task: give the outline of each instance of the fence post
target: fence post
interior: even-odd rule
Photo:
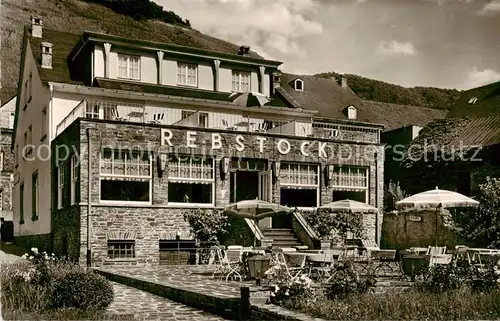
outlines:
[[[243,320],[248,320],[250,317],[250,291],[249,287],[241,287],[240,290],[241,295],[240,308],[240,319]]]

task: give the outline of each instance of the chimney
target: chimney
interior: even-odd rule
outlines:
[[[249,54],[250,48],[251,47],[247,45],[243,45],[239,47],[238,55],[245,55]]]
[[[272,82],[271,80],[272,86],[272,93],[274,94],[276,90],[276,88],[280,87],[281,81],[281,72],[278,70],[277,70],[272,73]]]
[[[340,76],[338,82],[338,83],[341,87],[342,88],[348,88],[347,79],[344,74],[340,74]]]
[[[31,24],[32,32],[31,30],[32,37],[37,38],[42,38],[42,32],[43,26],[42,19],[34,16],[32,16],[31,19]]]
[[[52,47],[53,47],[52,43],[46,42],[42,42],[41,45],[41,56],[42,60],[41,67],[44,68],[48,69],[52,69]]]

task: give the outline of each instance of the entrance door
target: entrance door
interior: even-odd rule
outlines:
[[[258,199],[261,200],[266,201],[270,201],[271,197],[271,181],[269,178],[269,172],[259,172],[258,179],[259,192]],[[272,219],[273,218],[269,217],[263,219],[259,221],[259,227],[261,230],[264,229],[268,229],[272,227]]]

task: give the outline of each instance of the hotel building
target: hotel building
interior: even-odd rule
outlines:
[[[90,32],[71,34],[44,29],[40,19],[32,18],[31,26],[25,30],[12,149],[15,155],[14,196],[14,231],[17,243],[46,248],[84,262],[90,253],[93,265],[113,263],[156,264],[160,262],[160,252],[174,240],[190,240],[189,227],[182,217],[185,210],[199,208],[210,212],[237,201],[256,198],[306,210],[348,197],[382,208],[384,147],[379,143],[383,125],[370,124],[364,117],[366,108],[342,80],[321,79],[283,74],[279,71],[281,62],[264,59],[244,46],[227,45],[224,52]],[[272,239],[274,229],[289,229],[297,242],[311,246],[307,223],[269,218],[256,223],[245,220],[243,229],[261,241]],[[379,242],[382,214],[367,216],[368,237]],[[321,99],[332,99],[330,108],[315,109],[314,87],[330,91]]]

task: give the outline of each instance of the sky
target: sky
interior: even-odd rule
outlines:
[[[167,10],[172,10],[185,19],[189,19],[193,28],[209,35],[241,45],[245,44],[265,58],[284,62],[281,71],[297,74],[312,74],[331,71],[358,75],[408,87],[425,86],[445,88],[468,89],[500,80],[500,0],[153,0]]]

